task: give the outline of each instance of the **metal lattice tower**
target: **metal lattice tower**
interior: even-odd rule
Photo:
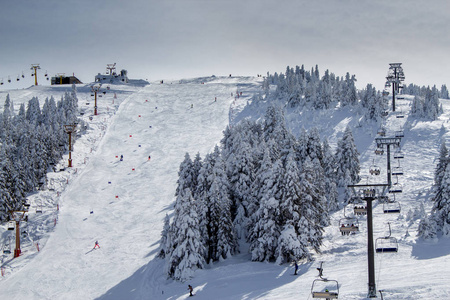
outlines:
[[[390,63],[390,67],[389,70],[388,75],[386,78],[386,86],[391,85],[392,87],[392,110],[395,111],[395,96],[399,93],[399,89],[404,87],[403,86],[403,82],[405,78],[402,66],[401,68],[402,63]]]

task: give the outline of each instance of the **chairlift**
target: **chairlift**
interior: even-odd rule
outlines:
[[[103,91],[104,96],[106,93],[106,91]]]
[[[362,197],[364,198],[368,197],[373,198],[375,197],[376,191],[375,189],[364,189],[362,192]]]
[[[340,219],[339,224],[340,225],[339,229],[342,235],[348,235],[351,233],[355,233],[359,231],[359,224],[358,219],[354,218],[346,217],[347,218]]]
[[[391,202],[389,202],[383,203],[383,213],[400,213],[401,211],[401,207],[399,202],[395,201]]]
[[[399,130],[395,132],[395,137],[398,138],[402,138],[404,137],[404,133],[403,130]]]
[[[377,155],[383,155],[384,154],[384,150],[382,148],[378,148],[373,152]]]
[[[15,228],[15,226],[14,221],[10,221],[9,223],[8,221],[8,225],[7,229],[10,230],[14,230]]]
[[[37,214],[41,214],[43,211],[42,202],[41,202],[37,204],[36,208],[36,212]]]
[[[394,153],[394,159],[403,159],[404,157],[404,156],[403,152],[399,149],[397,149]]]
[[[322,277],[323,268],[322,267],[323,262],[321,262],[321,266],[316,269],[319,271],[319,275],[320,279],[315,279],[312,284],[311,288],[311,292],[312,298],[331,299],[338,299],[339,291],[339,284],[337,280],[332,280],[325,278]]]
[[[8,241],[6,242],[5,243],[3,247],[3,253],[6,254],[11,254],[12,250],[11,252],[11,237],[8,237]]]
[[[403,174],[403,169],[400,167],[394,167],[392,170],[391,174],[395,176],[403,175],[404,173]]]
[[[30,207],[30,203],[27,201],[23,201],[23,203],[22,203],[25,208],[28,209]]]
[[[375,250],[376,248],[376,253],[394,253],[398,252],[398,242],[396,238],[392,237],[391,236],[391,230],[390,223],[388,223],[389,229],[389,235],[385,237],[381,237],[376,239]]]
[[[398,183],[394,183],[391,187],[390,186],[389,193],[394,193],[392,194],[398,193],[402,193],[402,186],[401,184],[397,182]]]
[[[376,166],[378,165],[373,164],[370,168],[369,171],[370,175],[374,175],[376,176],[381,174],[381,170],[380,167]]]
[[[363,205],[359,206],[360,205],[355,205],[354,208],[354,214],[357,215],[367,215],[367,206]]]
[[[386,134],[386,129],[384,127],[380,127],[377,132],[377,134],[381,136],[385,136]]]
[[[401,111],[397,113],[399,114],[396,115],[396,118],[404,118],[404,116],[402,112]]]

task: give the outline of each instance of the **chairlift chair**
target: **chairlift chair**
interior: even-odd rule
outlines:
[[[399,202],[395,201],[393,202],[389,202],[383,203],[383,213],[400,213],[401,211],[401,207]]]
[[[320,267],[316,269],[319,271],[319,275],[320,279],[315,279],[312,284],[311,288],[311,292],[312,298],[331,299],[338,299],[339,291],[339,285],[338,281],[334,280],[330,280],[326,278],[323,278],[323,273],[322,275],[323,270],[322,266],[323,262],[322,261]]]
[[[403,159],[404,157],[404,156],[403,152],[399,149],[397,149],[394,153],[394,159]]]
[[[373,152],[377,155],[383,155],[384,154],[384,150],[382,148],[378,148]]]
[[[369,170],[369,172],[371,175],[375,175],[376,176],[381,174],[381,170],[380,167],[379,167],[376,165],[372,165]]]
[[[404,173],[403,174],[403,169],[400,167],[394,167],[392,170],[391,174],[395,176],[403,175]]]
[[[402,112],[400,111],[396,116],[396,118],[404,118],[404,116]]]
[[[375,249],[376,247],[376,253],[394,253],[398,252],[398,243],[396,238],[392,237],[381,237],[376,239],[376,244]]]
[[[362,192],[362,197],[375,197],[376,191],[375,189],[364,189]]]
[[[390,223],[388,223],[389,229],[389,235],[384,237],[377,238],[376,241],[375,247],[376,251],[376,253],[394,253],[398,252],[398,242],[396,238],[392,237],[391,236],[391,230]]]
[[[403,130],[399,130],[395,132],[395,137],[398,138],[402,138],[404,137],[404,133]]]
[[[6,229],[10,230],[14,230],[15,228],[15,226],[14,221],[10,221],[9,223],[8,221],[8,228]]]
[[[348,235],[351,233],[355,233],[359,231],[359,224],[358,219],[354,218],[347,217],[347,218],[340,219],[339,224],[339,229],[342,235]]]
[[[389,192],[390,193],[402,193],[402,185],[399,183],[395,183],[390,187]]]
[[[11,237],[9,237],[7,243],[6,241],[3,247],[3,253],[6,254],[11,254],[12,250],[11,252]]]
[[[38,203],[40,204],[37,204],[36,208],[36,212],[37,214],[41,214],[43,211],[42,203]]]
[[[377,134],[381,136],[385,136],[386,134],[386,130],[384,129],[386,128],[380,127],[377,132]]]
[[[356,205],[354,208],[354,214],[357,215],[366,215],[367,213],[367,206],[361,205],[362,206]]]
[[[313,282],[311,289],[312,298],[331,299],[338,299],[339,291],[339,286],[338,281],[334,280],[329,280],[324,278],[322,279],[315,279]]]

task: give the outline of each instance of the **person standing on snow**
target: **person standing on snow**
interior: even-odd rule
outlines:
[[[296,261],[295,262],[295,270],[294,275],[297,275],[298,267],[298,265]]]
[[[193,289],[191,285],[188,285],[188,289],[190,294],[189,295],[189,296],[193,296],[192,291],[193,293]]]

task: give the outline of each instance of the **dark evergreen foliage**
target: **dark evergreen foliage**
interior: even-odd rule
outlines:
[[[73,124],[78,122],[76,115],[78,108],[76,93],[74,88],[71,93],[67,92],[57,104],[53,98],[46,99],[42,109],[37,97],[30,99],[25,110],[25,105],[21,104],[18,114],[14,114],[14,106],[8,94],[6,99],[3,112],[0,117],[0,222],[8,219],[8,211],[23,209],[23,203],[28,193],[45,184],[46,173],[60,160],[67,147],[68,139],[64,129],[64,124]]]

